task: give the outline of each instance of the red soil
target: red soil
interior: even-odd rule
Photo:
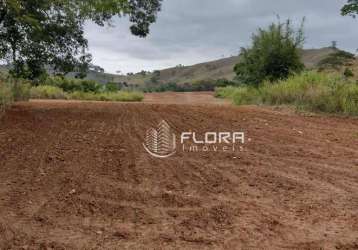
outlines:
[[[195,94],[151,94],[143,104],[43,101],[15,104],[0,120],[0,249],[286,249],[358,249],[358,119],[320,116],[307,116],[255,107],[236,107],[229,105],[219,105],[209,93]],[[202,133],[209,131],[244,131],[251,141],[246,144],[243,152],[211,153],[178,153],[168,159],[157,159],[150,156],[142,146],[146,130],[163,119],[167,120],[177,133],[193,130]]]

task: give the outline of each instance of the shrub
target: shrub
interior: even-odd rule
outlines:
[[[252,38],[252,47],[248,48],[242,48],[240,55],[240,62],[236,65],[234,69],[237,75],[236,78],[240,83],[257,86],[264,81],[267,80],[272,82],[281,79],[285,79],[291,75],[291,74],[301,72],[304,68],[302,61],[301,63],[300,52],[304,41],[303,26],[303,21],[301,28],[296,31],[292,28],[290,20],[284,23],[271,24],[268,29],[259,29],[257,34],[254,34]]]
[[[193,82],[191,85],[191,91],[214,91],[215,89],[216,84],[214,80],[198,80],[200,81]],[[188,86],[190,86],[189,84]]]
[[[31,88],[30,93],[31,98],[36,99],[67,99],[65,92],[60,88],[58,87],[53,86],[41,85],[42,86],[33,87]]]
[[[159,70],[155,70],[152,74],[151,79],[150,77],[150,82],[153,83],[158,83],[160,79],[161,72]]]
[[[102,87],[102,85],[92,80],[87,80],[70,78],[66,78],[55,76],[57,77],[48,77],[39,85],[54,86],[60,88],[64,91],[67,92],[81,91],[84,92],[93,92],[97,93],[101,91]]]
[[[348,78],[353,77],[354,77],[354,74],[352,70],[348,68],[346,68],[343,74],[344,76]]]
[[[17,101],[25,101],[29,100],[31,96],[30,95],[31,84],[29,82],[25,81],[17,80],[13,80],[17,82],[14,82],[13,85],[13,92],[14,100]]]
[[[291,74],[300,72],[305,68],[301,60],[299,48],[300,50],[304,41],[303,28],[303,20],[302,23],[301,28],[296,31],[291,27],[291,21],[287,19],[286,23],[273,23],[267,30],[259,29],[257,34],[254,34],[252,38],[252,48],[242,48],[240,53],[241,61],[235,66],[236,78],[240,83],[257,86],[264,81],[267,80],[272,82],[281,79],[285,79],[291,75]]]
[[[118,83],[110,82],[108,82],[105,86],[105,91],[108,92],[118,92],[120,89]]]
[[[231,81],[225,78],[221,78],[221,79],[216,80],[215,85],[215,87],[220,87],[233,86],[237,85],[237,82],[233,81]]]
[[[92,80],[76,80],[77,83],[80,87],[82,91],[87,92],[94,92],[96,93],[100,91],[102,87],[100,84]]]
[[[0,115],[2,114],[6,107],[12,103],[14,101],[24,101],[29,99],[30,85],[29,83],[23,80],[19,79],[15,80],[10,76],[4,74],[0,74]]]
[[[314,72],[306,72],[302,74],[289,77],[287,80],[282,80],[275,83],[267,82],[263,83],[259,88],[253,88],[245,87],[221,89],[217,89],[217,96],[220,96],[232,99],[234,103],[239,105],[244,104],[252,104],[285,105],[292,105],[304,110],[332,113],[339,113],[353,115],[358,115],[358,85],[354,82],[348,81],[344,78],[338,75],[331,75]]]

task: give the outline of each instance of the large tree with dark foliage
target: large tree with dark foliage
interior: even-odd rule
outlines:
[[[348,0],[347,4],[341,9],[342,16],[343,15],[350,15],[354,17],[358,14],[358,0]]]
[[[132,34],[144,38],[149,32],[149,27],[156,19],[156,15],[160,8],[162,0],[44,0],[0,0],[0,59],[7,60],[12,66],[11,73],[16,77],[31,79],[37,78],[46,72],[46,67],[51,67],[56,73],[65,74],[71,71],[86,72],[92,57],[87,53],[88,43],[84,35],[84,25],[86,21],[92,21],[101,26],[109,24],[114,16],[129,16],[129,21],[133,24],[130,28]]]
[[[305,67],[301,61],[300,54],[304,40],[303,26],[304,20],[302,23],[301,28],[296,31],[292,28],[290,20],[285,23],[280,22],[271,24],[268,29],[259,29],[257,33],[252,36],[252,46],[249,48],[242,48],[240,55],[240,62],[236,65],[234,69],[237,75],[236,78],[239,83],[257,86],[265,80],[272,81],[286,78],[293,73],[299,72]]]

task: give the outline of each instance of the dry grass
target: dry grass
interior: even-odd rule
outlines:
[[[358,85],[355,81],[349,80],[337,74],[319,73],[313,71],[290,77],[289,79],[280,81],[276,83],[264,83],[258,88],[249,87],[227,88],[218,88],[215,94],[219,97],[232,99],[236,105],[251,104],[284,105],[292,105],[300,109],[304,110],[317,112],[336,113],[351,115],[358,115]]]

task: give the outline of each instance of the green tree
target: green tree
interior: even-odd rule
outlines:
[[[292,28],[291,21],[287,20],[284,24],[280,22],[271,24],[267,29],[259,29],[257,33],[252,36],[252,46],[249,48],[242,48],[240,55],[240,62],[236,65],[234,69],[237,75],[236,79],[239,83],[253,85],[257,86],[265,80],[273,81],[286,78],[291,74],[302,71],[304,67],[300,57],[300,51],[304,42],[304,34],[303,30],[304,20],[303,20],[300,28],[296,31]]]
[[[92,21],[101,26],[109,24],[114,16],[128,16],[132,24],[130,28],[132,33],[137,36],[144,37],[149,33],[149,27],[156,19],[156,15],[160,8],[162,0],[45,0],[0,0],[0,59],[7,60],[12,66],[11,73],[16,77],[34,79],[46,73],[46,67],[50,67],[57,73],[64,74],[75,70],[83,76],[90,64],[91,56],[87,53],[88,43],[84,36],[84,27],[85,21]]]
[[[159,70],[155,70],[152,74],[151,78],[150,79],[151,83],[155,83],[155,84],[159,82],[161,73],[160,72]]]
[[[112,82],[108,82],[105,86],[105,90],[109,92],[116,92],[120,90],[119,85],[118,83]]]
[[[358,13],[358,0],[348,0],[347,4],[343,6],[342,10],[341,8],[341,13],[343,16],[348,15],[354,16],[355,18]]]
[[[354,77],[354,74],[352,70],[348,68],[346,68],[343,74],[344,76],[348,78],[353,77]]]

